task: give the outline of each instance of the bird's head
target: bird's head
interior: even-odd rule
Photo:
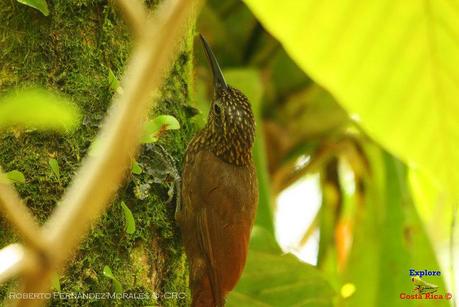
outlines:
[[[200,35],[209,62],[212,70],[213,76],[214,93],[208,118],[207,128],[211,130],[218,141],[225,142],[229,145],[237,146],[238,150],[250,150],[253,144],[255,132],[255,122],[251,106],[246,96],[239,90],[234,88],[227,84],[214,54],[204,37]]]

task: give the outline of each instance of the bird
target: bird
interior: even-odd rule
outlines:
[[[193,137],[186,149],[181,182],[180,203],[177,207],[175,217],[180,230],[189,265],[189,286],[191,291],[192,307],[223,307],[227,294],[235,287],[243,271],[247,256],[251,230],[254,223],[258,201],[258,186],[255,166],[251,155],[255,137],[255,121],[249,100],[241,91],[227,84],[216,58],[205,38],[200,36],[212,72],[214,91],[207,122],[204,128]]]

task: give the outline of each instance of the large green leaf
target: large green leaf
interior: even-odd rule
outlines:
[[[322,276],[321,272],[314,267],[308,264],[300,262],[296,257],[290,254],[283,254],[277,246],[273,237],[265,230],[259,227],[255,227],[252,236],[249,251],[248,260],[242,277],[236,288],[229,296],[227,303],[227,307],[239,306],[331,306],[334,299],[335,293],[329,284]]]
[[[412,294],[414,289],[410,274],[410,269],[421,270],[441,270],[437,261],[435,255],[411,198],[407,182],[407,176],[406,167],[392,156],[383,152],[375,146],[367,145],[365,150],[372,166],[372,174],[365,184],[366,195],[363,205],[359,207],[356,213],[353,243],[346,270],[343,274],[343,285],[353,285],[355,292],[344,301],[346,306],[426,306],[427,300],[400,300],[401,293]],[[446,272],[442,271],[442,276],[431,276],[425,277],[426,281],[439,286],[438,294],[444,295],[447,291],[443,278]],[[438,306],[449,306],[450,300],[434,300],[431,305]]]
[[[421,219],[424,223],[433,243],[438,249],[440,254],[442,250],[446,247],[450,238],[453,225],[454,210],[454,206],[451,206],[452,201],[448,194],[433,180],[420,171],[411,169],[409,173],[409,178],[414,200]],[[456,225],[456,232],[459,230]]]
[[[283,45],[292,58],[316,81],[330,91],[372,137],[400,158],[423,169],[431,176],[437,178],[458,195],[459,179],[459,104],[457,98],[459,94],[459,0],[416,1],[412,0],[380,0],[376,1],[340,0],[306,0],[302,1],[290,0],[280,2],[273,0],[244,0],[261,22]]]

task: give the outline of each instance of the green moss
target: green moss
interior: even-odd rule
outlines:
[[[5,92],[13,87],[36,84],[65,93],[80,107],[83,113],[83,119],[80,128],[70,135],[13,130],[0,133],[0,164],[4,170],[18,169],[25,174],[27,183],[15,186],[41,224],[48,218],[79,166],[104,117],[112,96],[107,77],[109,68],[119,77],[122,73],[131,47],[130,36],[124,24],[114,9],[106,1],[86,0],[57,0],[50,3],[50,17],[45,17],[35,10],[12,1],[0,3],[0,64],[0,92]],[[167,132],[158,144],[145,146],[137,159],[145,171],[139,175],[130,175],[113,204],[92,229],[60,278],[62,292],[105,292],[113,290],[111,280],[102,275],[103,266],[108,265],[122,284],[126,293],[148,292],[152,298],[141,301],[142,305],[159,304],[167,306],[186,305],[188,298],[180,300],[165,299],[166,293],[187,291],[187,274],[185,258],[174,219],[175,204],[169,195],[174,184],[175,167],[179,168],[185,148],[194,131],[187,116],[187,108],[190,98],[190,85],[192,66],[191,44],[192,38],[190,33],[182,52],[173,66],[170,75],[162,89],[159,104],[152,114],[170,114],[176,117],[182,125],[180,130]],[[126,233],[120,200],[124,200],[131,210],[136,221],[136,231],[132,236]],[[66,306],[110,306],[113,302],[84,300],[62,300],[54,299],[51,305]],[[0,216],[0,247],[18,240]],[[58,160],[61,171],[60,182],[53,177],[48,161],[52,156]],[[136,306],[141,303],[135,300],[119,301],[124,306]],[[160,159],[163,155],[160,144],[173,159]],[[0,288],[0,299],[5,297],[8,287],[4,286]],[[143,192],[141,197],[136,193],[140,188]],[[156,1],[149,1],[152,7]]]

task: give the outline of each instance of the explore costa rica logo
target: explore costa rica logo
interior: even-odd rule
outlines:
[[[400,293],[400,299],[409,300],[420,300],[424,299],[431,300],[452,300],[452,293],[447,292],[443,293],[439,292],[439,287],[434,283],[423,280],[422,277],[424,276],[441,277],[441,271],[436,271],[424,270],[418,271],[414,269],[409,269],[409,275],[414,288],[413,287],[412,293],[406,293],[404,292]]]

